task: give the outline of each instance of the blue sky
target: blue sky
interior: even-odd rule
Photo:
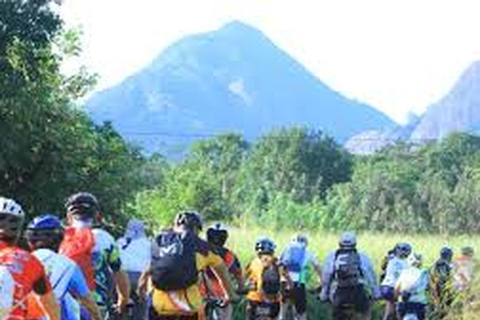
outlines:
[[[84,52],[79,61],[100,75],[99,89],[111,86],[146,65],[168,45],[186,35],[215,29],[232,20],[240,20],[261,30],[280,47],[295,58],[330,86],[348,96],[371,104],[398,121],[404,122],[410,112],[421,113],[430,104],[436,101],[449,90],[464,69],[474,61],[480,59],[479,22],[480,1],[468,0],[329,0],[137,0],[64,0],[61,13],[69,26],[81,26],[83,30]]]

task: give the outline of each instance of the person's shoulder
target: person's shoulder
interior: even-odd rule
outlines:
[[[97,228],[91,230],[97,242],[103,242],[111,244],[115,244],[116,243],[114,237],[107,231],[103,229]]]
[[[203,239],[195,235],[191,235],[192,237],[196,252],[201,254],[204,255],[213,254],[218,255],[216,252],[214,247],[209,243]]]

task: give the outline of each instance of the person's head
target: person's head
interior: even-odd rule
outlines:
[[[308,245],[308,239],[305,235],[301,234],[296,234],[292,237],[291,241],[294,243],[297,243],[303,246],[303,247],[307,247]]]
[[[411,253],[408,258],[408,262],[411,267],[417,268],[421,268],[423,263],[423,258],[421,254],[415,253]]]
[[[25,215],[23,209],[18,203],[13,200],[8,198],[0,197],[0,241],[6,242],[7,244],[12,245],[16,243],[21,233],[24,219]]]
[[[64,236],[64,229],[62,224],[60,220],[55,216],[51,214],[44,214],[35,218],[31,221],[27,227],[26,234],[26,238],[30,246],[33,250],[42,249],[50,249],[56,252],[59,248]]]
[[[136,219],[130,219],[127,225],[125,233],[125,238],[133,239],[137,239],[141,238],[146,237],[145,225],[144,225],[143,221]]]
[[[256,242],[255,247],[255,251],[256,251],[258,255],[273,255],[275,252],[276,246],[274,242],[270,239],[266,237],[262,237]]]
[[[453,258],[453,251],[450,247],[444,246],[446,247],[442,247],[440,251],[440,259],[445,260],[443,261],[451,262]]]
[[[201,216],[197,212],[191,211],[185,211],[177,214],[175,218],[174,226],[176,230],[183,231],[190,231],[198,235],[202,230],[203,226],[203,222]]]
[[[395,255],[401,259],[405,259],[409,257],[409,256],[412,252],[412,247],[409,243],[405,243],[401,242],[403,243],[398,243],[395,248]]]
[[[67,218],[69,225],[80,226],[92,226],[96,222],[100,221],[100,210],[98,201],[95,196],[90,193],[86,192],[80,192],[72,195],[68,198],[65,204],[65,208],[67,213]]]
[[[207,241],[213,245],[223,247],[225,244],[228,238],[228,231],[222,224],[217,222],[211,226],[207,229]]]
[[[461,248],[461,253],[463,256],[473,258],[475,251],[473,247],[471,246],[465,246]]]
[[[344,232],[340,237],[339,242],[339,248],[345,250],[351,250],[356,249],[357,244],[357,240],[356,236],[353,232],[347,231],[348,232]]]

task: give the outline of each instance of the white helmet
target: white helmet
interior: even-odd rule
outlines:
[[[291,241],[294,242],[298,243],[306,247],[308,244],[308,240],[307,236],[306,236],[302,234],[295,234],[294,236],[293,234]]]
[[[343,248],[355,248],[357,244],[357,241],[356,236],[353,232],[347,231],[342,234],[339,241],[339,246]]]
[[[11,199],[0,197],[0,214],[12,215],[21,218],[23,218],[25,214],[24,213],[22,208],[18,203]]]
[[[412,253],[414,254],[410,254],[410,255],[408,258],[408,262],[410,266],[420,268],[422,265],[423,261],[423,257],[422,255],[417,253]]]
[[[13,200],[8,198],[0,197],[0,234],[6,235],[8,237],[12,237],[17,236],[20,234],[25,214],[24,213],[21,206]]]

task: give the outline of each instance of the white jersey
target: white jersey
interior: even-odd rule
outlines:
[[[120,255],[122,262],[123,270],[130,272],[137,272],[142,273],[149,267],[151,259],[151,242],[145,237],[141,237],[141,238],[130,240],[126,238],[120,238],[117,242],[120,251]]]
[[[403,270],[407,269],[409,267],[408,262],[404,259],[400,259],[399,257],[395,257],[390,260],[389,261],[387,265],[385,277],[381,284],[382,286],[395,287],[395,285]]]
[[[414,267],[409,267],[401,272],[395,287],[398,292],[402,293],[407,292],[411,294],[408,301],[411,302],[426,304],[428,300],[427,299],[427,289],[429,284],[428,277],[428,272]]]

